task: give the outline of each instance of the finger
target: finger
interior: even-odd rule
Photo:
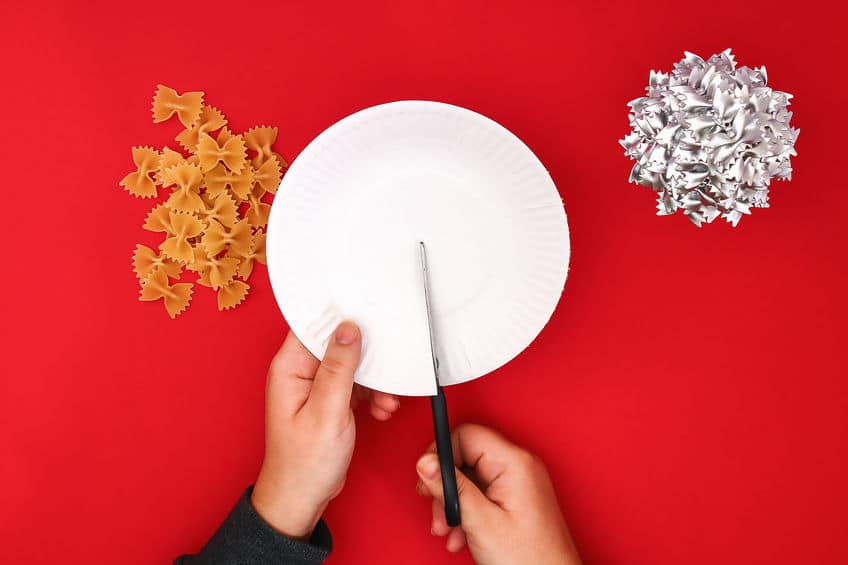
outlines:
[[[460,551],[466,546],[466,538],[464,530],[460,527],[455,527],[449,533],[446,542],[446,548],[448,552],[455,553]]]
[[[441,536],[445,536],[451,531],[451,527],[446,522],[444,505],[438,499],[434,498],[432,502],[432,509],[431,532],[432,535]]]
[[[385,410],[371,403],[370,408],[370,412],[374,418],[380,421],[386,421],[392,417],[392,413]]]
[[[371,391],[371,401],[372,405],[376,406],[382,410],[391,414],[393,414],[399,407],[400,402],[399,401],[398,396],[379,391]]]
[[[482,492],[459,470],[455,469],[457,488],[464,527],[474,529],[487,520],[490,513],[500,510],[495,504],[488,500]],[[421,457],[416,466],[418,474],[422,482],[432,496],[444,505],[444,496],[438,457],[435,453],[428,453]]]
[[[352,322],[344,321],[336,329],[329,343],[323,359],[316,372],[308,402],[320,411],[326,414],[348,414],[352,394],[354,374],[360,359],[361,345],[361,335],[357,326]]]
[[[493,430],[479,425],[463,424],[452,431],[452,442],[455,463],[462,469],[465,478],[477,487],[487,500],[502,510],[510,511],[520,506],[524,498],[517,493],[526,491],[527,486],[542,477],[548,477],[543,464],[529,452],[514,444]],[[436,447],[432,443],[428,451],[435,457]]]
[[[458,467],[467,466],[474,468],[476,481],[485,488],[503,474],[520,457],[527,453],[492,429],[474,424],[462,424],[454,429],[451,435],[455,463]],[[436,450],[434,445],[431,450]]]
[[[312,355],[293,333],[289,332],[281,347],[271,362],[268,373],[266,396],[269,414],[276,414],[281,411],[292,416],[304,405],[308,398],[312,387],[314,377],[320,361]]]

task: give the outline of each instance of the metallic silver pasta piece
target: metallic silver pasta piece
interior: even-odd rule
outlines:
[[[670,215],[680,210],[698,227],[719,217],[724,218],[735,227],[743,214],[750,214],[751,208],[768,208],[768,191],[771,179],[786,180],[791,178],[790,156],[796,156],[794,146],[800,130],[789,126],[792,113],[787,108],[793,95],[767,87],[766,68],[736,67],[734,57],[729,49],[706,60],[687,51],[670,73],[651,71],[646,96],[629,101],[632,132],[619,141],[628,156],[635,161],[629,181],[653,189],[658,195],[658,215]]]

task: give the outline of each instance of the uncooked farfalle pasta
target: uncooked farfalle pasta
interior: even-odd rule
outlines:
[[[163,239],[156,250],[140,244],[136,246],[132,258],[133,269],[141,287],[139,299],[143,301],[162,301],[169,316],[173,318],[185,311],[191,300],[194,282],[181,281],[189,273],[196,275],[196,283],[216,291],[219,310],[234,308],[245,300],[250,287],[246,282],[253,272],[255,263],[265,264],[265,236],[270,208],[269,198],[276,192],[287,163],[273,148],[278,131],[275,127],[259,126],[239,135],[228,129],[228,121],[219,109],[204,104],[204,92],[181,93],[159,84],[153,100],[152,113],[154,123],[167,121],[176,115],[184,127],[175,140],[187,154],[169,147],[158,150],[146,146],[132,147],[132,160],[136,169],[128,174],[118,184],[137,198],[159,198],[161,189],[167,193],[148,213],[143,224],[143,229],[161,234]]]

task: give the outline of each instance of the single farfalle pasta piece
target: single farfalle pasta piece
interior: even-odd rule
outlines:
[[[233,308],[243,302],[247,295],[250,287],[247,283],[237,279],[232,279],[225,284],[217,288],[217,299],[219,311]],[[205,273],[198,278],[198,284],[212,288],[216,288],[211,283],[209,278]]]
[[[151,198],[157,196],[156,183],[154,177],[158,170],[161,157],[160,153],[152,148],[148,147],[132,147],[132,157],[136,166],[136,170],[128,174],[118,183],[134,196],[142,198]]]
[[[203,101],[204,92],[189,92],[179,95],[176,90],[160,84],[154,96],[152,108],[153,119],[154,123],[166,121],[176,113],[180,122],[188,128],[200,118]]]
[[[252,175],[255,182],[267,193],[274,194],[279,186],[282,176],[282,172],[276,160],[270,159],[261,165],[259,168],[252,171]]]
[[[227,120],[219,110],[211,106],[203,106],[199,120],[194,124],[181,132],[175,139],[180,145],[188,151],[194,151],[198,144],[200,135],[204,133],[210,133],[219,130],[227,124]]]
[[[243,215],[254,228],[263,228],[267,226],[270,213],[270,205],[262,201],[265,191],[260,184],[256,184],[248,195],[248,206]]]
[[[225,256],[220,258],[215,254],[211,254],[202,242],[194,248],[194,260],[188,265],[189,270],[198,273],[204,285],[217,289],[231,281],[235,275],[236,276],[240,261],[238,258]]]
[[[262,230],[258,230],[253,233],[250,251],[241,258],[238,268],[237,275],[246,281],[253,272],[254,262],[258,262],[262,264],[267,264],[266,259],[266,254],[265,250],[266,236]]]
[[[216,255],[222,252],[226,251],[232,256],[241,257],[249,253],[252,239],[252,234],[251,225],[246,219],[237,222],[232,228],[227,228],[217,222],[210,222],[204,233],[203,241],[208,251],[211,255]]]
[[[236,274],[239,262],[238,259],[230,257],[213,257],[210,261],[210,267],[203,274],[214,290],[231,283]]]
[[[225,192],[221,193],[216,196],[212,197],[208,191],[201,195],[206,208],[198,214],[204,222],[216,221],[227,227],[232,227],[235,223],[238,216],[238,212],[235,201]]]
[[[170,209],[185,212],[198,212],[206,208],[200,196],[200,188],[203,181],[203,175],[199,166],[185,163],[171,167],[163,173],[164,186],[174,186],[173,191],[166,204]]]
[[[149,277],[141,281],[140,301],[154,301],[159,299],[163,299],[166,310],[172,319],[185,310],[189,303],[192,295],[192,289],[193,285],[190,283],[178,283],[170,285],[167,274],[162,270],[155,270]]]
[[[280,168],[286,168],[288,165],[281,155],[273,151],[272,146],[276,142],[278,131],[277,127],[259,126],[250,129],[244,134],[244,138],[247,148],[251,151],[256,153],[252,160],[253,166],[258,168],[267,161],[272,159],[278,161]]]
[[[738,67],[729,49],[706,60],[688,52],[669,74],[651,71],[647,95],[629,102],[632,132],[620,141],[627,156],[636,161],[631,172],[630,181],[653,189],[658,195],[658,215],[668,215],[680,210],[698,227],[721,216],[734,226],[753,208],[768,208],[768,191],[771,180],[791,179],[790,157],[796,155],[794,146],[800,131],[790,126],[791,113],[787,108],[792,95],[768,87],[766,68]]]
[[[153,271],[160,270],[164,271],[169,278],[179,278],[183,268],[181,264],[168,258],[158,254],[152,249],[138,243],[133,254],[133,269],[137,278],[141,280],[146,279]]]
[[[221,286],[218,290],[217,297],[218,309],[222,311],[228,309],[234,308],[246,299],[250,286],[241,280],[234,279],[225,285]]]
[[[149,212],[143,225],[143,229],[153,232],[163,232],[169,235],[174,235],[174,230],[170,220],[170,210],[166,204],[159,204]]]
[[[235,136],[229,137],[220,147],[216,140],[208,134],[202,133],[197,146],[197,155],[199,159],[201,169],[205,172],[209,171],[215,167],[219,162],[224,164],[229,170],[235,173],[241,172],[245,164],[246,158],[246,150],[244,142],[241,136]]]
[[[213,196],[217,196],[222,193],[226,193],[228,188],[236,201],[240,202],[246,199],[254,183],[254,171],[248,166],[244,167],[242,172],[238,173],[234,173],[230,171],[222,164],[218,164],[204,175],[207,192]]]
[[[194,259],[193,247],[189,240],[200,235],[203,230],[203,225],[198,218],[191,214],[176,212],[170,209],[169,214],[169,221],[174,233],[168,236],[165,241],[161,243],[159,247],[163,254],[172,259],[184,263],[188,263]]]

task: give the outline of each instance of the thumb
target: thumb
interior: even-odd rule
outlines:
[[[314,406],[320,411],[330,415],[340,415],[350,410],[350,403],[354,380],[354,374],[360,360],[361,350],[361,334],[358,328],[353,322],[343,321],[336,329],[331,339],[321,363],[316,373],[308,402]]]
[[[499,508],[485,496],[473,482],[457,468],[455,472],[462,519],[462,526],[465,531],[473,534],[476,528],[483,522],[487,520],[490,513]],[[430,494],[444,505],[444,496],[439,461],[436,453],[427,453],[419,459],[416,466],[419,477]]]

